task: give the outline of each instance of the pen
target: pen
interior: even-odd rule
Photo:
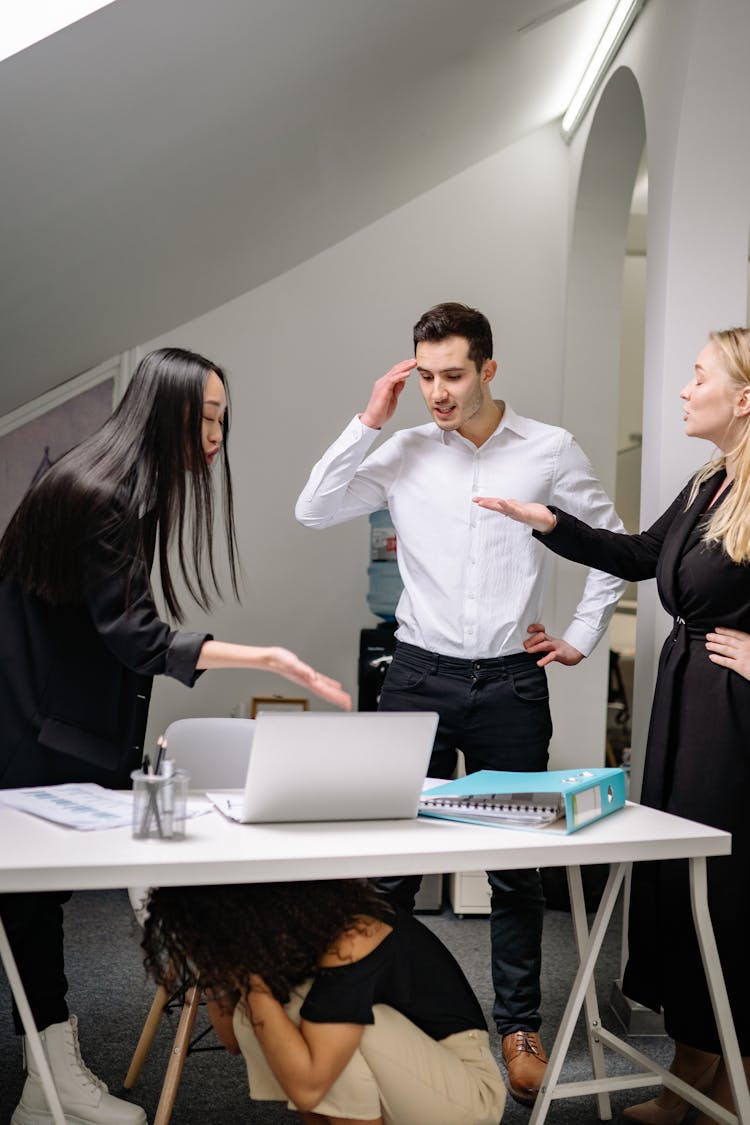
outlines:
[[[151,770],[151,765],[150,760],[148,754],[144,754],[142,762],[142,772],[145,774],[149,774]]]
[[[163,755],[167,745],[166,740],[162,734],[157,740],[157,746],[156,759],[154,769],[154,774],[159,774],[160,772]]]

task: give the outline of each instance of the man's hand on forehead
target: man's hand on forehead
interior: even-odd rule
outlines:
[[[368,404],[365,410],[360,416],[362,423],[370,428],[379,429],[391,418],[396,409],[398,399],[404,388],[409,374],[416,364],[416,359],[412,358],[399,362],[375,382]]]

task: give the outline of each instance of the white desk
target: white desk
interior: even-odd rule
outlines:
[[[652,810],[633,805],[570,836],[474,826],[426,818],[410,821],[240,826],[213,812],[188,822],[188,837],[183,841],[134,841],[126,829],[86,833],[67,830],[0,805],[0,892],[115,888],[143,885],[177,885],[295,880],[547,866],[567,866],[579,966],[547,1070],[547,1080],[529,1120],[531,1125],[544,1122],[552,1099],[595,1093],[601,1120],[610,1120],[609,1091],[665,1081],[705,1110],[713,1105],[600,1026],[592,972],[629,861],[689,858],[694,915],[739,1117],[718,1109],[712,1111],[719,1122],[750,1124],[750,1102],[708,913],[706,894],[706,857],[729,854],[731,841],[727,833]],[[49,1083],[45,1085],[55,1125],[65,1124],[3,929],[0,925],[0,953],[35,1056]],[[560,1073],[581,1007],[585,1010],[594,1078],[584,1083],[559,1083]],[[610,862],[610,878],[589,934],[579,871],[581,865]],[[647,1073],[606,1078],[602,1043],[643,1066]]]

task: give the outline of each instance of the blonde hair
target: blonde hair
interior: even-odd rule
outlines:
[[[744,432],[732,450],[714,458],[701,468],[694,478],[687,506],[692,504],[701,485],[710,477],[725,467],[728,455],[735,464],[735,476],[731,489],[722,503],[715,508],[706,527],[703,541],[721,544],[729,557],[737,564],[750,562],[750,415],[745,418]],[[721,351],[725,368],[731,382],[738,391],[750,387],[750,330],[743,328],[732,328],[711,332],[709,338]]]

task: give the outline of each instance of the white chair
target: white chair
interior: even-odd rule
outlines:
[[[176,767],[188,772],[190,790],[243,788],[245,780],[256,722],[252,719],[216,717],[179,719],[170,724],[165,733],[167,756],[175,761]],[[191,1037],[202,995],[198,982],[172,993],[162,986],[158,987],[123,1084],[129,1090],[136,1082],[147,1057],[165,1010],[171,1004],[182,1004],[179,1021],[153,1125],[167,1125],[171,1116],[185,1060],[191,1048]],[[144,923],[147,910],[146,905],[149,888],[129,888],[129,897],[138,921]]]
[[[240,788],[244,786],[256,721],[252,719],[214,717],[178,719],[170,724],[165,732],[166,756],[175,760],[177,768],[186,770],[190,777],[190,790]]]

